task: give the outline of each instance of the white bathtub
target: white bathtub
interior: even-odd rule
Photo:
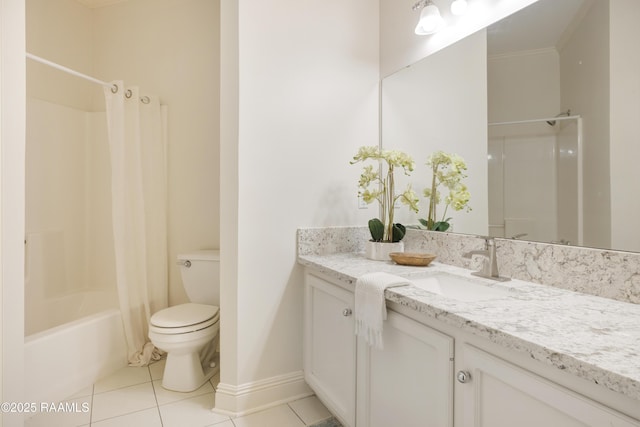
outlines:
[[[32,286],[29,280],[26,280],[25,307],[25,336],[33,335],[63,325],[68,324],[77,320],[118,307],[117,296],[115,290],[81,290],[61,295],[45,297],[32,291]]]
[[[99,378],[110,374],[127,365],[126,356],[127,352],[120,311],[116,309],[110,309],[25,337],[25,402],[59,402],[94,383]]]

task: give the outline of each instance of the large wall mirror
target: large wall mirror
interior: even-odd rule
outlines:
[[[384,147],[402,149],[413,155],[421,172],[411,178],[411,185],[420,193],[431,178],[423,163],[432,151],[441,150],[460,154],[467,162],[472,212],[448,212],[454,232],[640,252],[640,166],[640,133],[637,128],[640,118],[640,50],[634,45],[640,38],[640,2],[633,0],[540,0],[518,12],[384,79],[382,83],[382,143]],[[417,217],[402,217],[406,223],[417,223]]]

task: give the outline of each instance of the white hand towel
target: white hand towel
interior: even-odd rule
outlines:
[[[355,331],[356,335],[363,337],[368,344],[377,349],[383,349],[382,331],[383,327],[383,321],[387,319],[387,314],[384,293],[386,288],[407,285],[411,282],[401,277],[382,272],[368,273],[358,278],[355,291]]]

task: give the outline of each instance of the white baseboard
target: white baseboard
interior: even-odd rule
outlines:
[[[212,410],[217,413],[234,417],[246,415],[315,394],[304,381],[304,375],[302,371],[295,372],[249,383],[242,384],[237,386],[220,382],[216,388],[215,399],[215,406]]]

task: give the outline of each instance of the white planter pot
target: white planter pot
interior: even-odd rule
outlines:
[[[393,243],[385,242],[380,242],[366,241],[366,257],[371,260],[390,261],[389,253],[396,252],[404,252],[404,244],[402,241]]]

